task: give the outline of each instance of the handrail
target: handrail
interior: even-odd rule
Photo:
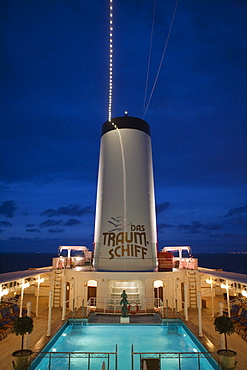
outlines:
[[[36,369],[39,362],[46,358],[48,358],[49,361],[48,366],[48,370],[49,368],[50,370],[51,366],[52,359],[59,358],[63,358],[68,359],[68,370],[72,369],[71,368],[71,359],[74,358],[84,358],[88,360],[87,368],[90,370],[91,363],[90,361],[94,358],[102,358],[107,359],[108,368],[109,370],[110,360],[110,356],[115,356],[115,362],[113,358],[113,360],[115,365],[115,370],[117,370],[118,366],[118,359],[117,361],[118,349],[116,344],[116,348],[115,352],[91,352],[87,351],[83,352],[48,352],[33,352],[31,356],[33,359],[29,368],[31,370],[32,370]]]
[[[121,311],[120,298],[118,297],[113,297],[101,298],[91,297],[87,302],[87,316],[91,310],[92,307],[96,308],[96,310],[100,310],[101,312],[106,313],[106,311],[110,311],[114,313],[114,314],[118,312],[119,314]],[[163,301],[159,298],[148,297],[146,298],[140,297],[138,300],[129,298],[128,299],[129,304],[133,304],[133,303],[137,304],[139,308],[139,312],[142,311],[145,313],[149,312],[148,305],[149,302],[151,307],[160,309],[163,317],[164,305]]]
[[[201,364],[200,360],[205,359],[210,359],[217,365],[216,361],[214,359],[214,355],[215,357],[217,353],[211,352],[157,352],[136,352],[134,351],[134,347],[132,344],[131,349],[131,366],[132,364],[131,370],[134,370],[134,356],[137,355],[141,363],[142,359],[159,359],[159,361],[162,359],[170,358],[174,358],[178,360],[178,370],[182,369],[181,364],[181,359],[186,358],[197,358],[197,369],[201,370]]]

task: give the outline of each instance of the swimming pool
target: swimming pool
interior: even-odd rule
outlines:
[[[161,369],[195,369],[208,370],[217,369],[217,365],[211,358],[207,359],[199,353],[206,351],[199,341],[193,336],[182,322],[178,325],[177,323],[169,323],[169,325],[161,325],[97,324],[75,324],[70,320],[49,343],[44,349],[40,356],[32,363],[31,370],[44,370],[63,369],[78,370],[83,368],[92,370],[101,369],[104,360],[107,369],[112,370],[135,370],[140,369],[141,363],[143,357],[160,359]],[[178,356],[182,352],[184,356]]]

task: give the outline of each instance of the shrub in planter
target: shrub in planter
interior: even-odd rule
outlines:
[[[219,356],[220,366],[221,364],[222,369],[227,369],[231,370],[235,369],[236,364],[235,357],[237,354],[236,352],[228,349],[227,342],[227,335],[232,335],[235,331],[234,324],[230,317],[226,316],[222,315],[224,316],[219,316],[215,318],[214,324],[215,326],[215,330],[221,334],[224,334],[225,340],[225,349],[221,349],[217,351],[217,352]]]
[[[18,318],[14,320],[14,323],[12,331],[17,335],[21,335],[22,338],[21,343],[21,349],[12,353],[12,355],[15,359],[15,361],[12,361],[13,367],[16,370],[24,370],[28,369],[29,365],[29,358],[33,351],[26,349],[23,348],[24,344],[24,335],[28,333],[29,335],[33,330],[33,319],[28,316],[24,316],[22,317],[18,317]]]

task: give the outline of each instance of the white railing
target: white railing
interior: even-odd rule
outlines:
[[[174,268],[183,269],[189,269],[193,270],[198,269],[198,259],[194,258],[180,258],[174,257],[173,260],[173,266]]]
[[[69,257],[71,258],[65,257],[55,257],[57,258],[53,258],[53,262],[52,265],[53,269],[64,269],[77,268],[81,268],[84,270],[91,270],[92,268],[93,259],[92,258],[74,257]]]
[[[99,298],[91,297],[87,303],[87,316],[91,311],[95,311],[105,313],[117,314],[121,313],[122,307],[120,304],[121,297],[115,297]],[[131,311],[133,311],[136,313],[148,313],[156,311],[160,311],[163,317],[164,309],[163,301],[159,298],[140,298],[136,300],[128,299],[128,305]]]

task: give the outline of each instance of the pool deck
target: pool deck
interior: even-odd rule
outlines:
[[[220,347],[220,335],[215,331],[213,323],[214,319],[211,315],[211,298],[206,299],[206,308],[202,308],[202,322],[203,338],[198,338],[198,314],[197,309],[189,309],[189,320],[186,324],[194,334],[207,349],[209,352],[216,352]],[[47,344],[51,337],[47,337],[48,298],[49,297],[39,297],[39,316],[34,318],[34,330],[29,337],[29,349],[35,352],[40,351]],[[0,341],[0,351],[1,355],[0,370],[12,370],[12,353],[20,348],[21,342],[21,337],[9,332],[6,338]],[[228,337],[228,348],[237,352],[237,363],[236,370],[246,370],[247,366],[247,342],[244,341],[239,334],[235,333]],[[65,323],[61,321],[62,313],[61,308],[53,308],[52,313],[52,326],[51,333],[53,337],[59,328]],[[32,302],[32,307],[35,308],[35,297],[32,295],[25,295],[24,300]],[[218,310],[218,302],[223,301],[223,296],[217,296],[214,301],[216,313]],[[150,323],[150,319],[148,316],[144,317],[136,316],[140,322],[140,320],[144,323]],[[68,314],[66,319],[72,316]],[[114,320],[113,317],[107,320]]]

